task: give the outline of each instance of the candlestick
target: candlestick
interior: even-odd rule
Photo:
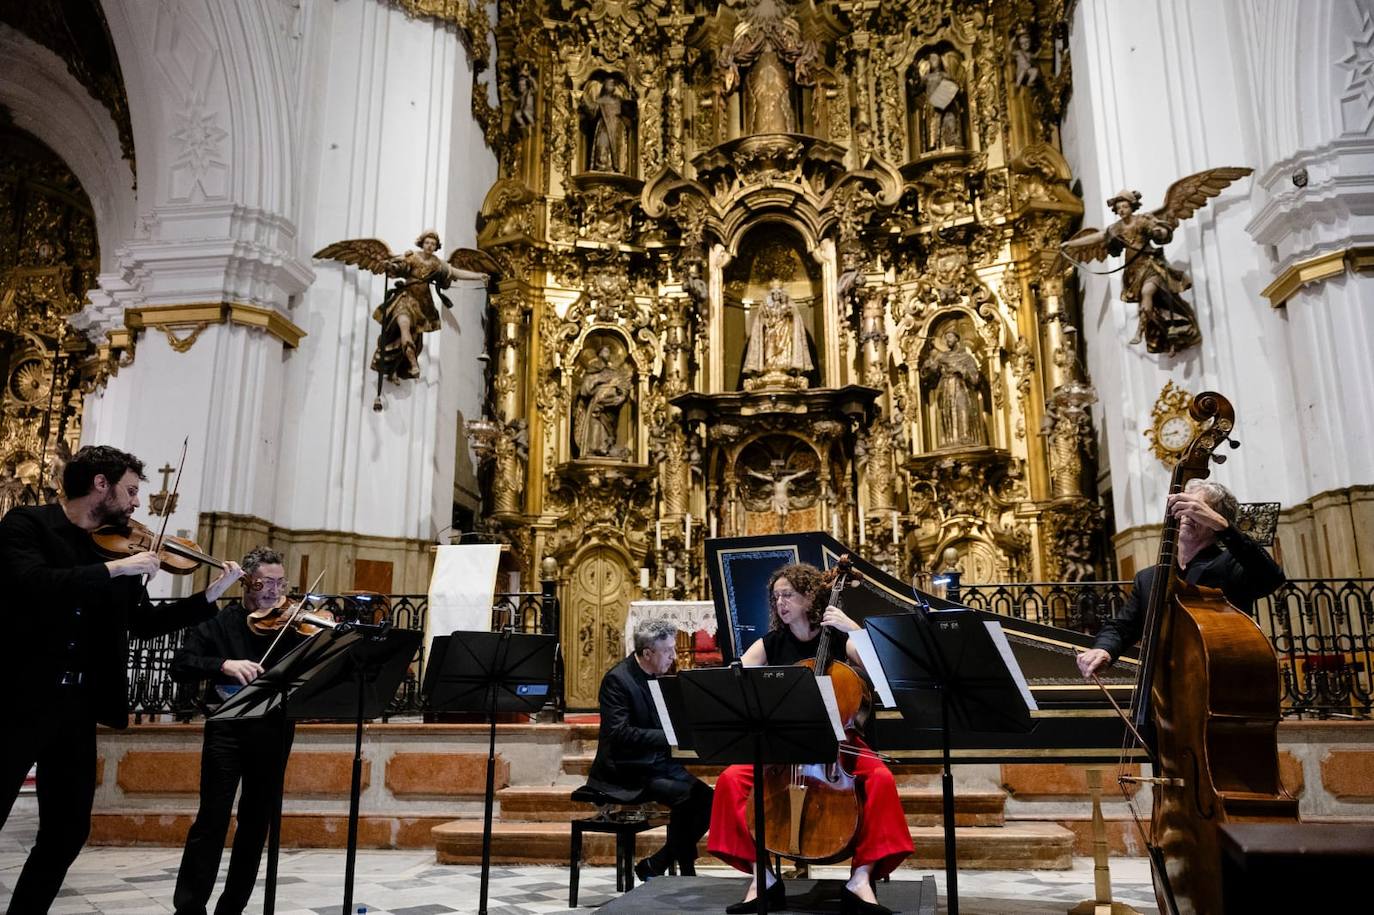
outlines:
[[[892,544],[895,546],[899,545],[899,516],[900,514],[898,510],[893,510],[892,515]]]

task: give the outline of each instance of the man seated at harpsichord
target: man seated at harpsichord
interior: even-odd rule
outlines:
[[[648,684],[650,680],[667,673],[675,660],[677,627],[672,622],[652,619],[640,622],[633,635],[634,651],[605,674],[599,691],[600,727],[596,756],[589,773],[588,786],[622,803],[657,802],[671,808],[665,846],[635,864],[635,873],[642,881],[664,874],[674,860],[683,875],[693,875],[698,843],[709,827],[713,790],[672,758],[666,734],[654,706]]]

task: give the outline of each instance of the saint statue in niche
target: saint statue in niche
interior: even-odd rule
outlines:
[[[743,366],[747,390],[778,384],[790,387],[805,387],[804,375],[815,368],[809,350],[809,339],[803,316],[780,279],[774,278],[763,301],[755,312],[749,333]]]
[[[946,55],[954,60],[949,64],[939,51],[931,51],[918,67],[919,81],[916,90],[923,96],[924,110],[924,122],[923,143],[925,152],[934,152],[945,149],[961,149],[965,147],[963,120],[963,90],[958,81],[957,56],[952,53]]]
[[[790,95],[790,78],[776,53],[769,47],[760,54],[750,71],[746,81],[746,86],[750,103],[747,130],[748,134],[790,133],[796,130]]]
[[[799,86],[815,86],[814,68],[820,58],[816,41],[803,37],[801,26],[795,17],[784,14],[772,0],[762,0],[746,13],[735,29],[731,42],[720,50],[717,66],[723,71],[723,91],[726,96],[743,86],[748,103],[745,113],[744,131],[746,135],[795,132],[797,125],[791,90],[794,83]],[[742,78],[740,69],[748,72]]]
[[[613,355],[610,346],[602,346],[587,364],[578,387],[573,432],[579,458],[604,457],[622,461],[629,457],[629,449],[617,440],[620,411],[633,392],[633,369],[623,357],[618,364],[613,364]]]
[[[629,131],[633,121],[633,106],[626,84],[620,76],[611,73],[598,87],[595,80],[588,83],[582,106],[590,124],[590,135],[588,166],[590,171],[629,174]]]
[[[961,343],[961,335],[951,329],[942,336],[947,349],[932,352],[920,369],[922,381],[934,385],[934,396],[937,418],[936,448],[987,445],[987,436],[979,390],[982,378],[977,359],[969,348]]]

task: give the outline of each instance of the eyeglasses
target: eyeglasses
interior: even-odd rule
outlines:
[[[270,586],[275,589],[280,590],[286,588],[288,584],[287,579],[283,578],[262,578],[251,580],[246,583],[246,587],[250,590],[255,591],[260,591]]]
[[[782,600],[790,600],[799,596],[798,592],[792,591],[774,591],[772,594],[772,599],[775,603]]]

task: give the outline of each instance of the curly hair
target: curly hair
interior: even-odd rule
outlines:
[[[824,600],[817,601],[824,591],[823,574],[817,567],[807,563],[796,563],[787,565],[775,570],[769,578],[767,589],[769,608],[769,630],[774,631],[782,628],[773,596],[773,588],[777,581],[785,578],[796,592],[810,596],[812,604],[807,613],[807,618],[813,627],[819,626],[824,612]]]
[[[131,454],[110,446],[85,446],[80,449],[65,466],[62,477],[63,493],[67,499],[81,498],[94,490],[94,477],[102,475],[112,488],[119,482],[127,472],[133,472],[139,480],[146,480],[143,462]]]

